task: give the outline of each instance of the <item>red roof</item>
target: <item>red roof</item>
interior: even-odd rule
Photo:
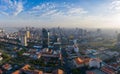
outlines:
[[[91,71],[87,71],[86,74],[95,74],[95,73]]]
[[[79,58],[75,58],[76,63],[79,65],[79,64],[83,64],[89,62],[90,59],[89,58],[83,59],[85,58],[81,58],[77,57]]]
[[[109,74],[115,74],[114,70],[110,68],[106,67],[102,67],[101,70],[106,73]]]

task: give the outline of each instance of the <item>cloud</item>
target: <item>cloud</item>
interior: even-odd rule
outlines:
[[[57,7],[52,3],[45,3],[37,5],[28,11],[27,13],[31,15],[39,17],[37,16],[45,16],[46,14],[46,16],[49,15],[53,14],[54,13],[58,11],[55,9]]]
[[[23,11],[23,6],[22,2],[18,2],[15,9],[15,12],[12,14],[16,16],[17,15]]]
[[[22,1],[18,1],[12,0],[14,1],[10,0],[1,0],[0,9],[0,13],[6,15],[12,15],[16,16],[23,11],[24,8],[23,5]]]
[[[79,15],[87,13],[88,12],[83,9],[85,8],[80,7],[76,7],[72,4],[62,3],[64,4],[60,4],[56,3],[58,4],[54,3],[48,3],[50,2],[46,3],[40,4],[34,7],[30,10],[27,12],[31,15],[39,17],[37,16],[74,16],[72,15],[76,16],[74,15]]]
[[[78,15],[83,14],[88,12],[86,11],[82,8],[71,8],[70,10],[69,8],[68,14],[71,15]]]
[[[9,14],[5,12],[2,12],[1,10],[0,14],[7,15],[8,17]]]
[[[42,15],[42,16],[46,16],[56,14],[57,12],[57,10],[48,10],[50,11],[43,14]]]
[[[43,3],[45,4],[41,4],[36,6],[31,9],[34,10],[40,10],[46,8],[47,10],[55,8],[55,5],[52,3]]]
[[[112,3],[110,4],[110,8],[109,8],[112,12],[119,13],[120,11],[120,0],[116,0],[112,1]]]

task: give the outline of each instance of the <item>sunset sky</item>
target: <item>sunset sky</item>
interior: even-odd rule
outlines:
[[[72,28],[70,27],[95,28],[120,28],[120,0],[0,0],[0,26],[11,27],[21,27],[25,26],[40,27],[59,27],[57,26],[64,27]]]

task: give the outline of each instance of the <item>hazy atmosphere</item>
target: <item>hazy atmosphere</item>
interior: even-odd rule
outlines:
[[[0,74],[120,74],[120,0],[0,0]]]

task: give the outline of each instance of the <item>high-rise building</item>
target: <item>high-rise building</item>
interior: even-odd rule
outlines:
[[[117,42],[120,43],[120,32],[117,37]]]
[[[29,38],[30,38],[30,31],[26,31],[26,37]]]
[[[27,43],[27,39],[26,35],[21,35],[21,45],[23,46],[27,46],[28,44]]]
[[[0,29],[0,37],[2,37],[6,34],[5,33],[3,29]]]
[[[42,34],[43,44],[43,48],[48,48],[49,44],[49,31],[44,28],[42,30]]]

